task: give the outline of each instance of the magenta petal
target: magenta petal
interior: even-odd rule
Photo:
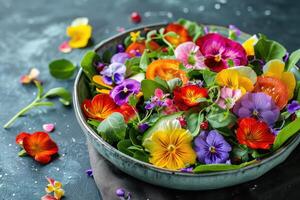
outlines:
[[[47,124],[44,124],[43,126],[43,130],[49,133],[50,132],[51,132],[55,129],[55,125],[51,123]]]

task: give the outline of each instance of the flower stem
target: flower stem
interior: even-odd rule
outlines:
[[[8,128],[14,123],[17,118],[23,115],[27,112],[34,107],[35,103],[40,99],[36,98],[35,100],[22,109],[7,122],[3,127],[4,128]]]

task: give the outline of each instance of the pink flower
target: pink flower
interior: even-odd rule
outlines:
[[[231,109],[234,105],[237,100],[242,96],[242,94],[241,90],[234,90],[230,88],[224,87],[221,90],[221,92],[219,100],[218,99],[217,103],[221,108],[226,109]]]
[[[168,115],[171,114],[172,114],[179,111],[175,105],[172,99],[168,98],[165,99],[165,104],[166,106],[164,110],[163,109],[163,113]]]
[[[175,55],[176,59],[180,61],[185,67],[189,69],[189,68],[198,69],[202,69],[206,68],[206,67],[204,63],[204,58],[202,54],[199,50],[199,47],[192,42],[187,42],[180,44],[175,50]]]
[[[231,61],[234,66],[247,66],[248,62],[246,53],[242,45],[219,34],[215,33],[211,33],[201,37],[199,37],[196,42],[200,49],[200,52],[204,55],[205,59],[204,61],[205,65],[213,71],[218,72],[229,67],[228,61]]]

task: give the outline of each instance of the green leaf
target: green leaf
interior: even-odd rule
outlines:
[[[101,137],[109,143],[111,144],[117,142],[124,139],[125,137],[126,130],[127,126],[124,120],[124,119],[123,115],[117,112],[115,112],[101,122],[98,127],[97,130]]]
[[[128,149],[131,145],[132,145],[130,140],[128,139],[124,139],[126,140],[122,140],[118,142],[117,147],[118,150],[130,156],[133,156],[133,152]]]
[[[112,56],[112,52],[109,50],[108,50],[104,51],[104,53],[102,55],[102,61],[105,63],[110,63],[110,61]]]
[[[95,128],[97,128],[101,122],[102,121],[100,121],[93,119],[89,118],[87,121],[87,123]]]
[[[42,98],[49,98],[56,97],[60,97],[59,100],[62,103],[66,106],[67,106],[71,104],[72,96],[71,98],[71,93],[67,90],[65,88],[59,87],[57,88],[53,88],[48,91]]]
[[[217,73],[213,72],[209,70],[201,70],[202,72],[204,81],[209,88],[210,86],[214,85],[215,81],[215,78]]]
[[[96,53],[93,51],[88,51],[84,56],[81,61],[81,66],[83,70],[83,71],[87,77],[91,80],[94,75],[96,75],[96,70],[94,66],[94,63],[98,61],[100,61],[100,56]]]
[[[164,87],[164,86],[153,80],[150,80],[146,79],[141,82],[141,86],[144,97],[146,100],[150,98],[150,97],[154,95],[154,93],[155,89],[159,88],[163,90],[165,93],[167,90],[168,89]]]
[[[124,44],[126,48],[132,43],[131,38],[131,37],[129,34],[124,40]]]
[[[149,155],[145,152],[138,151],[134,152],[134,153],[133,157],[141,161],[146,162],[148,163],[149,161]]]
[[[145,50],[142,55],[140,60],[139,67],[145,71],[146,71],[149,63],[149,59],[148,58],[147,53]]]
[[[203,121],[204,119],[204,115],[200,113],[193,113],[188,116],[186,122],[187,120],[187,126],[188,130],[192,133],[193,137],[197,136],[199,133],[200,129],[200,125]]]
[[[282,146],[286,141],[298,132],[299,132],[300,128],[300,118],[298,118],[296,119],[287,125],[280,131],[276,137],[273,145],[273,149],[276,150]]]
[[[286,66],[286,70],[289,71],[294,67],[295,67],[295,65],[299,62],[300,58],[300,49],[297,50],[292,53],[291,54],[287,62]]]
[[[157,76],[158,77],[155,77],[154,81],[158,83],[164,87],[166,89],[170,88],[169,87],[168,82],[165,80],[164,80]]]
[[[130,59],[129,59],[125,62],[126,70],[126,77],[132,76],[141,72],[142,71],[139,66],[140,64],[140,62],[141,58],[139,57],[134,57]]]
[[[70,61],[65,59],[57,59],[59,60],[55,60],[51,62],[50,61],[49,68],[50,74],[54,77],[58,79],[62,79],[63,80],[71,78],[76,70],[76,66]]]
[[[168,36],[176,38],[180,37],[179,36],[178,34],[172,31],[170,31],[165,34],[164,35],[164,36]]]
[[[43,102],[38,102],[34,103],[34,106],[52,106],[56,105],[52,102],[48,102],[42,101]]]
[[[130,128],[128,132],[129,132],[129,138],[131,141],[133,145],[141,145],[141,141],[138,139],[139,133],[138,131],[137,133],[137,130],[133,128]]]
[[[222,109],[218,109],[217,111],[211,112],[208,114],[206,118],[210,124],[213,128],[219,128],[227,126],[233,123],[237,120],[235,116],[230,112]]]
[[[179,24],[184,26],[188,31],[190,36],[193,37],[193,41],[195,42],[198,38],[200,36],[204,35],[204,30],[202,26],[195,22],[191,21],[190,21],[182,18],[177,21]]]
[[[239,146],[235,146],[232,151],[231,153],[233,157],[234,162],[235,161],[242,162],[247,162],[249,159],[248,153],[248,149],[246,148],[242,148]]]
[[[273,59],[282,59],[286,52],[286,49],[279,43],[275,41],[269,40],[264,36],[261,36],[260,38],[254,47],[256,57],[259,59],[261,59],[267,62]]]
[[[18,156],[21,157],[23,157],[27,155],[27,151],[26,153],[25,149],[22,149],[22,150],[18,152]]]
[[[257,162],[259,161],[255,160],[251,160],[253,161],[243,163],[239,165],[223,164],[212,164],[200,165],[195,168],[194,168],[193,172],[196,173],[213,172],[222,171],[235,170],[240,169],[244,167],[248,166]]]
[[[167,80],[168,86],[168,87],[171,93],[176,87],[178,87],[182,86],[182,80],[178,78],[173,78],[175,79],[172,79],[168,81]]]
[[[139,99],[138,99],[136,95],[132,94],[133,95],[130,95],[129,99],[128,104],[134,107],[135,107],[138,102]]]

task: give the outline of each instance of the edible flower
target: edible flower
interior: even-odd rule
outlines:
[[[140,38],[140,33],[142,32],[138,31],[136,32],[130,32],[130,37],[132,38],[130,38],[132,42],[135,42],[139,40]]]
[[[102,70],[100,74],[101,74],[103,78],[103,82],[109,85],[112,85],[113,83],[117,84],[121,84],[124,80],[126,71],[126,67],[123,63],[115,62],[107,66]]]
[[[164,94],[164,93],[160,88],[156,88],[154,92],[154,96],[151,97],[149,101],[146,102],[146,104],[145,108],[148,110],[155,108],[155,107],[159,107],[166,106],[166,105],[165,101],[167,96],[169,96],[169,94]]]
[[[37,161],[42,164],[46,164],[50,162],[51,158],[51,156],[57,154],[58,152],[58,147],[56,144],[50,137],[47,133],[43,132],[36,132],[32,134],[21,132],[16,137],[16,143],[22,147],[26,153],[32,157]]]
[[[289,104],[287,106],[287,111],[291,114],[295,113],[295,112],[300,110],[300,105],[298,101],[294,100]]]
[[[111,63],[120,63],[125,64],[125,63],[130,57],[130,55],[129,54],[124,52],[119,52],[121,53],[117,53],[113,55],[111,59]]]
[[[192,107],[199,105],[202,101],[204,99],[208,97],[208,93],[206,88],[203,88],[196,85],[188,85],[180,88],[175,88],[173,92],[174,92],[174,101],[177,107],[181,110],[187,110]]]
[[[48,124],[43,124],[42,129],[43,127],[43,130],[49,133],[53,131],[54,131],[55,127],[56,126],[52,123],[46,123]]]
[[[228,161],[229,157],[229,153],[232,149],[230,145],[229,145],[221,134],[219,134],[216,130],[212,130],[208,132],[206,131],[202,131],[198,137],[196,138],[194,142],[197,155],[199,161],[206,164],[216,164],[225,163]]]
[[[261,93],[246,93],[235,105],[233,109],[233,112],[241,118],[249,117],[253,117],[263,121],[267,123],[270,127],[271,126],[278,120],[280,113],[280,111],[270,96],[269,96],[264,93],[260,92]]]
[[[121,105],[119,111],[117,112],[120,112],[123,116],[126,123],[127,123],[132,120],[136,117],[136,112],[134,107],[126,103]]]
[[[225,87],[224,86],[221,90],[220,94],[220,98],[218,99],[217,103],[221,108],[226,109],[231,109],[234,105],[237,100],[242,96],[242,93],[240,89],[233,90],[233,89]]]
[[[92,78],[93,83],[95,83],[97,92],[105,94],[109,94],[111,89],[112,89],[112,86],[108,85],[109,84],[104,83],[103,78],[101,75],[94,75]]]
[[[270,149],[272,144],[274,143],[275,137],[275,136],[271,131],[267,124],[267,123],[258,120],[254,118],[243,118],[238,121],[238,126],[236,136],[237,134],[237,139],[239,143],[245,145],[250,148],[253,149]]]
[[[101,121],[105,119],[111,114],[118,111],[118,107],[115,103],[113,99],[107,94],[96,94],[98,95],[94,96],[92,100],[86,99],[84,100],[82,104],[82,108],[85,114],[88,118],[96,119]]]
[[[58,48],[60,52],[65,53],[69,53],[73,50],[72,49],[70,46],[68,41],[66,41],[62,42],[59,46],[59,48]]]
[[[47,179],[49,183],[46,187],[45,190],[48,194],[53,193],[54,193],[54,196],[56,200],[60,200],[64,195],[65,191],[62,188],[62,183],[51,178],[47,178]]]
[[[246,53],[242,45],[219,34],[215,33],[210,33],[197,39],[196,44],[200,47],[200,51],[205,58],[204,62],[206,66],[212,70],[212,71],[219,72],[224,69],[225,69],[231,66],[227,63],[230,61],[236,66],[247,66],[248,62],[247,58]]]
[[[146,78],[150,80],[154,80],[157,77],[162,78],[160,79],[165,80],[167,81],[172,79],[177,78],[181,79],[184,84],[187,83],[188,79],[185,71],[179,69],[180,67],[180,62],[174,59],[164,59],[162,60],[157,60],[153,61],[150,65],[148,65],[146,72]]]
[[[164,34],[167,34],[169,32],[173,32],[177,34],[178,35],[174,37],[173,35],[167,36],[169,35],[165,36],[165,38],[166,40],[175,46],[177,46],[182,43],[189,41],[193,40],[192,39],[189,35],[188,30],[183,26],[179,24],[171,23],[165,28]]]
[[[216,75],[216,82],[221,86],[230,88],[234,90],[238,90],[237,89],[241,90],[242,94],[244,94],[248,91],[252,91],[254,87],[253,84],[253,82],[248,78],[239,73],[237,70],[231,69],[225,69],[221,71]]]
[[[142,41],[137,41],[132,43],[126,48],[125,52],[129,54],[132,57],[141,56],[145,49],[146,49],[146,45],[145,40],[140,40]],[[151,40],[148,44],[149,48],[153,51],[159,49],[160,47],[156,42],[152,41]]]
[[[264,76],[273,77],[280,79],[287,87],[288,91],[288,99],[290,100],[293,96],[296,85],[296,80],[294,75],[293,72],[284,72],[285,64],[282,60],[277,59],[273,59],[266,63],[266,64],[263,68]]]
[[[88,19],[86,18],[77,18],[72,22],[71,26],[67,27],[67,34],[70,38],[69,44],[71,48],[82,48],[87,46],[88,42],[92,35],[92,28],[88,23]]]
[[[20,83],[25,84],[29,84],[33,82],[34,81],[38,81],[37,79],[40,73],[40,71],[36,68],[31,68],[28,74],[21,76],[20,81]]]
[[[192,147],[192,142],[193,138],[190,132],[186,129],[182,129],[177,119],[162,126],[155,131],[145,144],[145,148],[150,151],[150,157],[149,161],[154,165],[160,167],[173,170],[178,170],[187,167],[187,166],[195,163],[196,159],[196,154]]]
[[[128,103],[129,98],[131,95],[138,94],[140,91],[141,86],[139,82],[135,80],[131,79],[125,79],[121,84],[116,86],[111,90],[110,95],[111,97],[118,106],[119,104],[119,106],[125,103]]]
[[[199,47],[192,42],[186,42],[177,46],[174,52],[175,54],[176,59],[180,61],[186,68],[191,69],[205,69],[206,67],[204,63],[204,58],[201,52],[199,51]]]
[[[255,45],[258,41],[258,39],[256,35],[253,35],[253,36],[246,40],[242,45],[246,52],[247,56],[253,56],[255,55],[254,48]]]

